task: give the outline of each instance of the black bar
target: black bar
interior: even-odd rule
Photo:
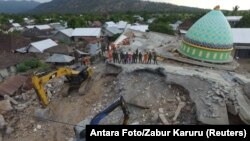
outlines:
[[[167,126],[161,125],[122,125],[87,125],[86,130],[86,141],[101,140],[99,139],[110,141],[114,140],[117,141],[124,139],[128,139],[132,140],[137,139],[138,141],[144,139],[149,139],[154,141],[172,139],[189,139],[202,141],[206,140],[210,140],[212,141],[217,140],[232,139],[236,141],[245,140],[250,141],[250,126],[240,125],[215,125],[211,126],[205,125],[184,125],[186,126],[178,125],[165,125]]]

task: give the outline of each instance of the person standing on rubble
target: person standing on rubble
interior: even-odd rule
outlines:
[[[112,60],[112,50],[108,50],[108,61],[111,62]]]
[[[128,61],[128,52],[126,52],[125,55],[125,61],[124,61],[126,65]]]
[[[133,52],[132,55],[132,63],[135,63],[135,52]]]
[[[121,59],[121,57],[119,52],[117,52],[117,60],[120,65]]]
[[[152,55],[151,50],[148,55],[148,59],[147,63],[149,64],[150,63],[151,65]]]
[[[144,54],[143,62],[145,65],[148,61],[148,53],[146,51]]]
[[[105,46],[104,42],[102,42],[101,47],[101,52],[102,54],[101,55],[103,56],[105,52]]]
[[[128,63],[131,64],[132,62],[132,52],[130,50],[128,53]]]
[[[116,61],[116,58],[115,51],[114,49],[112,53],[113,63],[117,62]]]
[[[120,61],[123,65],[124,63],[124,55],[122,50],[120,53]]]
[[[155,51],[154,50],[153,55],[154,64],[158,64],[157,61],[157,55]]]
[[[138,52],[135,52],[135,57],[134,60],[136,64],[137,62],[138,56]]]
[[[140,51],[138,56],[139,58],[139,63],[142,63],[142,53]]]
[[[139,51],[138,52],[138,48],[137,48],[135,53],[138,55]]]

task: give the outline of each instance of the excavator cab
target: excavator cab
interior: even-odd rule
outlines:
[[[82,67],[75,68],[73,69],[80,73],[76,74],[77,75],[66,75],[64,76],[68,79],[65,81],[72,85],[76,84],[77,85],[84,81],[85,80],[89,77],[88,70],[87,72],[88,67],[84,66],[80,66]]]

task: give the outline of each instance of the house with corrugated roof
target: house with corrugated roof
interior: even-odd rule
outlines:
[[[66,28],[60,23],[58,22],[55,23],[50,23],[49,25],[52,29],[53,30],[56,32],[62,30]]]
[[[242,18],[244,16],[226,16],[226,18],[230,24],[232,26],[236,25]]]
[[[27,52],[39,53],[43,53],[44,51],[44,50],[54,47],[58,45],[57,43],[50,39],[45,39],[47,40],[44,40],[36,42],[31,43],[27,48]]]
[[[72,34],[74,30],[75,29],[69,28],[68,29],[64,29],[57,32],[53,37],[53,39],[60,41],[62,41],[66,43],[71,43],[72,41]]]
[[[52,34],[52,30],[53,30],[51,26],[46,24],[44,25],[33,25],[25,26],[23,35],[26,36],[30,37],[39,36],[48,36]]]
[[[130,24],[126,27],[129,29],[142,32],[147,32],[149,30],[149,26],[147,25],[139,25],[141,24],[134,25],[130,25]]]
[[[101,28],[77,28],[72,32],[72,36],[75,42],[76,41],[85,41],[94,43],[99,41],[101,36]]]
[[[232,28],[233,39],[234,45],[234,49],[233,56],[236,58],[250,58],[250,28]]]
[[[124,31],[122,30],[121,30],[116,27],[107,27],[104,31],[104,35],[110,37],[111,37],[117,34],[120,34]]]
[[[23,27],[18,23],[12,23],[12,27],[8,30],[11,32],[16,31],[22,31],[23,29]]]

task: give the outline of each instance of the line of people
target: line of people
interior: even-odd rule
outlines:
[[[120,51],[112,50],[108,52],[108,56],[109,62],[120,63],[125,64],[140,63],[147,64],[151,64],[151,62],[152,60],[154,64],[158,64],[157,61],[157,55],[155,51],[151,52],[152,51],[146,52],[142,54],[142,52],[138,51],[138,48],[135,52],[131,52],[131,51],[126,52]]]

